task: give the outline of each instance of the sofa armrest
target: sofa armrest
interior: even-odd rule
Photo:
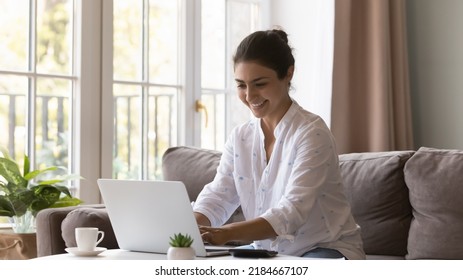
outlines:
[[[37,214],[36,219],[37,252],[38,257],[56,254],[66,253],[65,250],[66,247],[65,242],[62,236],[62,222],[70,212],[81,207],[82,206],[71,206],[73,207],[53,208],[43,209]],[[86,206],[84,207],[104,208],[104,206],[99,204],[97,205]]]

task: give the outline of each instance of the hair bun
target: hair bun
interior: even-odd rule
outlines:
[[[280,29],[273,29],[270,31],[278,35],[284,42],[288,44],[288,34],[284,31]]]
[[[288,43],[288,34],[280,28],[277,27],[273,29],[263,31],[255,31],[244,38],[239,44],[233,57],[233,62],[235,67],[239,62],[248,61],[254,61],[265,67],[270,68],[276,72],[278,77],[280,80],[287,76],[289,68],[294,65],[295,61],[292,54],[292,50]]]

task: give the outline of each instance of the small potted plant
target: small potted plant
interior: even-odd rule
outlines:
[[[72,196],[68,188],[62,184],[69,180],[82,177],[73,174],[40,180],[39,179],[43,174],[51,172],[61,167],[54,166],[39,170],[30,170],[30,165],[29,158],[25,154],[24,161],[24,168],[22,172],[17,162],[12,159],[6,149],[0,147],[0,151],[3,155],[0,158],[0,216],[10,217],[13,221],[13,230],[17,233],[35,233],[34,218],[39,211],[46,208],[57,207],[74,206],[82,203],[82,201]]]
[[[168,250],[167,255],[167,259],[172,260],[190,260],[195,258],[195,250],[191,247],[193,240],[189,234],[184,235],[178,232],[178,234],[174,234],[174,236],[170,237],[170,241],[169,243],[171,247]]]

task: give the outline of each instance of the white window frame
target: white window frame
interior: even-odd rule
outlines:
[[[100,203],[100,198],[99,191],[95,181],[102,176],[101,167],[105,166],[101,156],[104,145],[102,136],[105,128],[103,120],[102,107],[103,98],[102,94],[102,70],[101,72],[102,59],[101,54],[104,54],[102,47],[102,16],[103,6],[111,1],[99,0],[78,0],[76,4],[75,24],[76,28],[74,42],[80,42],[80,44],[75,44],[74,60],[75,74],[78,78],[76,85],[75,106],[73,114],[74,124],[74,128],[72,138],[75,155],[74,159],[76,164],[75,172],[85,178],[77,184],[77,195],[85,204]]]
[[[76,59],[77,64],[76,74],[79,78],[77,95],[75,115],[76,124],[75,134],[76,162],[80,163],[76,169],[86,180],[81,180],[78,196],[87,203],[102,203],[96,182],[98,178],[112,178],[113,146],[113,98],[113,44],[112,40],[113,0],[83,0],[78,4],[77,25],[78,29],[76,33],[82,43],[76,50],[76,58],[80,55],[83,60]],[[201,114],[194,111],[195,102],[201,98],[201,17],[201,0],[180,0],[182,3],[180,28],[181,36],[179,61],[181,91],[178,100],[178,145],[200,146],[201,137]],[[262,27],[269,23],[269,1],[255,0],[241,0],[245,2],[259,2],[262,6],[263,19]]]

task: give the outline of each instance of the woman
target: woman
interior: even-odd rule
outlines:
[[[257,31],[244,39],[237,48],[234,58],[234,73],[240,99],[251,111],[256,118],[234,129],[228,138],[214,181],[205,186],[194,205],[195,216],[204,240],[212,244],[224,244],[229,241],[254,240],[253,248],[275,250],[282,254],[307,257],[361,259],[365,258],[359,228],[352,217],[350,207],[343,192],[341,176],[333,136],[322,119],[300,107],[289,95],[290,84],[294,71],[294,58],[285,32],[281,30]],[[246,221],[223,225],[240,204]]]

